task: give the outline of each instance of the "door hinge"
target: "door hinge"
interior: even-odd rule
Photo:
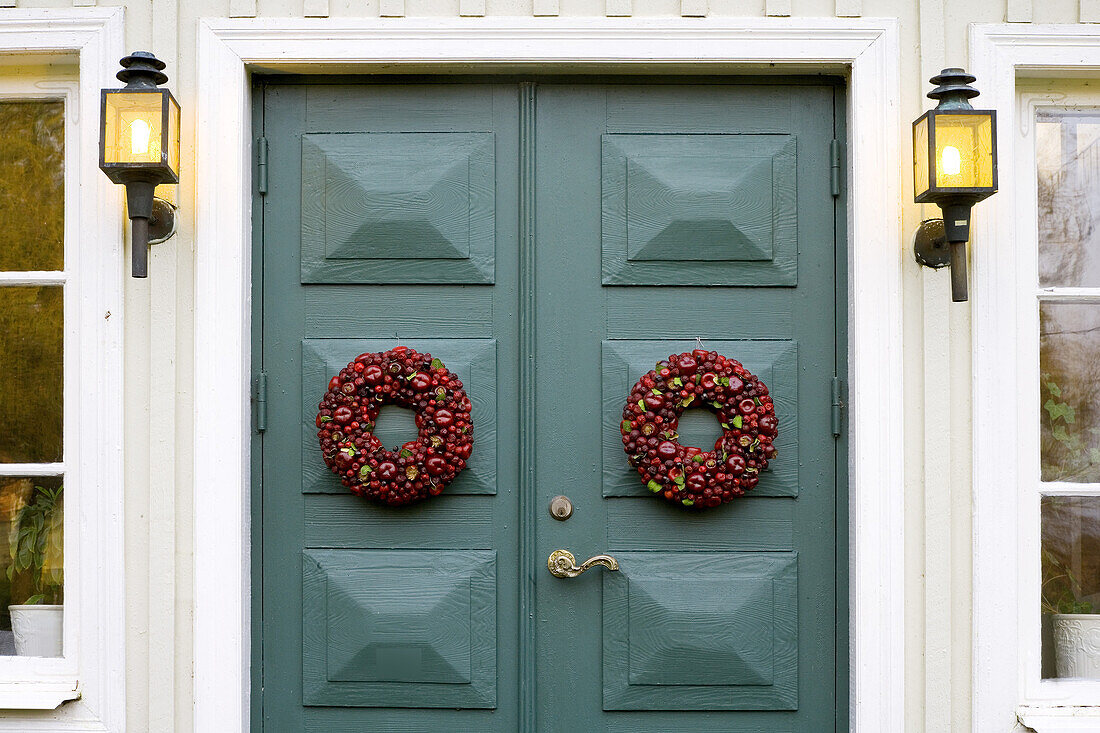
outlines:
[[[831,192],[834,197],[839,196],[841,191],[841,181],[842,153],[841,144],[838,139],[833,139],[830,144],[830,176]]]
[[[257,141],[257,181],[258,191],[260,195],[266,195],[268,186],[268,143],[266,137],[260,137]]]
[[[267,378],[266,373],[260,372],[257,378],[256,401],[256,428],[257,432],[262,433],[266,431],[267,415]]]
[[[844,405],[842,398],[843,392],[843,386],[842,381],[839,377],[833,376],[831,382],[831,423],[832,433],[834,437],[839,437],[842,433],[842,416]]]

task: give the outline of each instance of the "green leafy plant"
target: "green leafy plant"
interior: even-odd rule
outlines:
[[[1044,580],[1042,585],[1041,604],[1043,612],[1055,614],[1094,614],[1093,603],[1081,600],[1082,592],[1081,585],[1074,573],[1049,550],[1043,548],[1042,559]]]
[[[52,489],[35,486],[30,502],[19,509],[12,522],[9,537],[9,546],[12,563],[7,570],[7,578],[14,586],[16,577],[22,574],[29,578],[30,593],[23,603],[30,605],[61,603],[63,590],[63,486]]]
[[[1100,435],[1100,427],[1086,428],[1079,423],[1077,409],[1063,398],[1063,389],[1050,373],[1044,372],[1040,377],[1043,421],[1041,426],[1044,440],[1042,451],[1042,475],[1044,480],[1079,480],[1094,475],[1100,463],[1100,449],[1095,444]]]

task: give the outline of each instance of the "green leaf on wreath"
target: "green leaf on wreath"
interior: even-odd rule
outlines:
[[[441,360],[437,358],[433,358],[429,367],[434,370],[438,369],[442,369],[444,366]]]
[[[408,449],[402,448],[399,453],[399,456],[407,458],[412,456],[412,452]]]
[[[734,427],[740,429],[743,425],[743,420],[741,415],[737,415],[733,418],[732,423]]]
[[[647,486],[651,491],[655,493],[661,491],[661,485],[655,480],[651,479],[647,484]]]
[[[321,416],[319,422],[323,424],[330,421],[333,419],[331,416]]]

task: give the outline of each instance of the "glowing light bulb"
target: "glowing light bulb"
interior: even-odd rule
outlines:
[[[952,146],[945,146],[942,151],[941,158],[942,173],[949,175],[959,175],[961,168],[961,156],[959,150]]]
[[[143,156],[148,154],[151,135],[151,127],[145,120],[137,119],[130,123],[131,153],[136,156]]]

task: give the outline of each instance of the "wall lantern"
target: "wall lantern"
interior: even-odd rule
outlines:
[[[112,182],[126,186],[128,215],[132,222],[132,276],[142,278],[147,277],[148,253],[151,220],[156,227],[163,227],[162,238],[167,238],[174,229],[174,208],[165,202],[154,203],[154,189],[161,183],[178,183],[180,155],[180,107],[170,92],[158,87],[169,79],[163,72],[166,64],[148,52],[138,51],[120,60],[123,69],[115,76],[127,84],[123,89],[102,89],[100,132],[100,167]]]
[[[973,109],[968,100],[980,94],[969,84],[977,79],[960,68],[947,68],[930,80],[937,87],[926,95],[939,101],[937,106],[913,122],[914,192],[916,203],[934,203],[940,207],[944,219],[923,222],[917,233],[914,247],[916,259],[920,264],[935,268],[952,267],[952,301],[961,302],[968,300],[966,243],[969,239],[971,206],[997,192],[996,111]]]

